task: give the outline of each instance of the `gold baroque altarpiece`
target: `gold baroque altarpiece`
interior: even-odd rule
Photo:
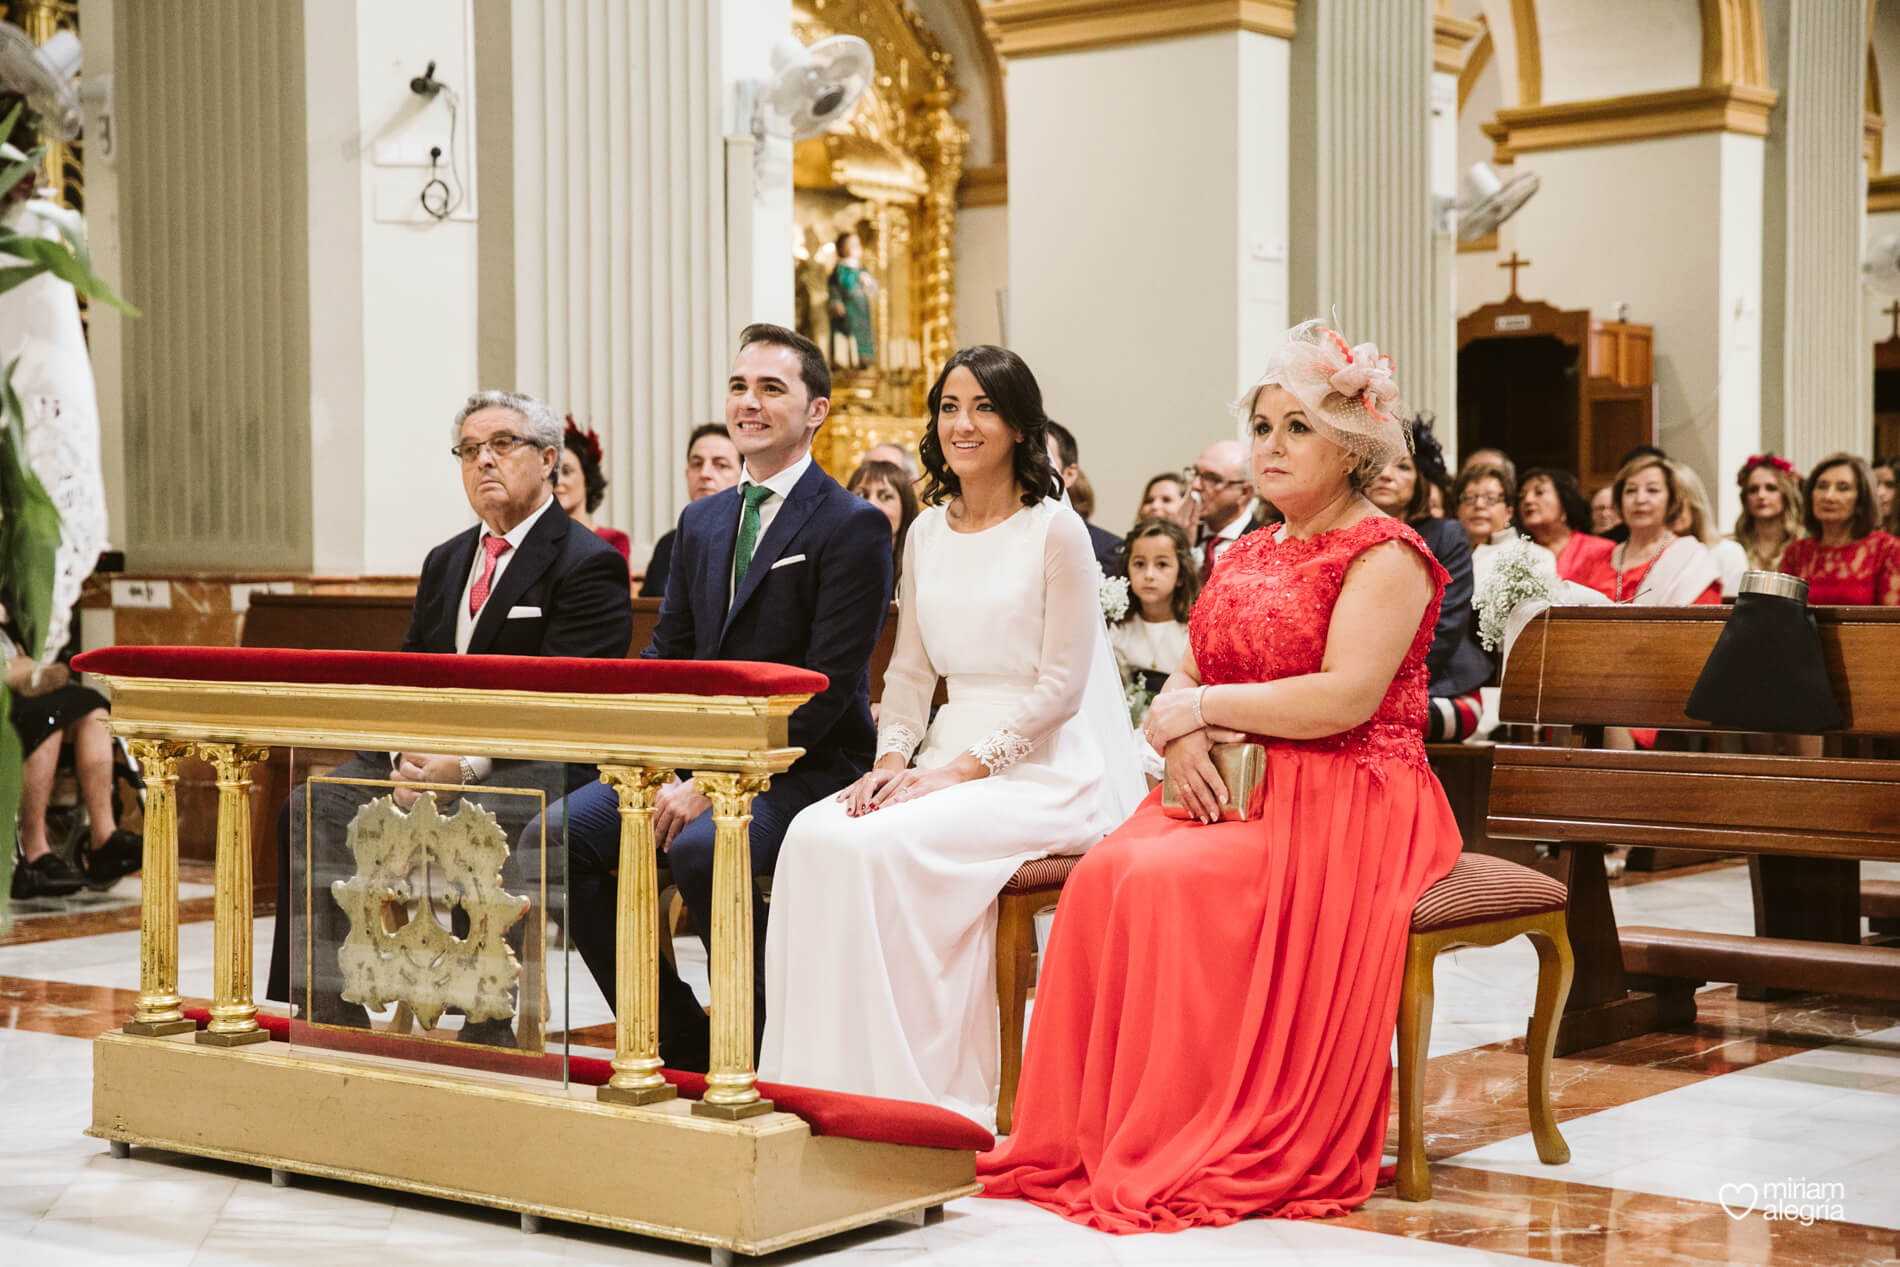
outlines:
[[[955,219],[968,132],[951,112],[958,99],[951,56],[925,21],[899,0],[794,0],[794,26],[799,39],[808,45],[835,35],[856,35],[872,45],[876,66],[873,84],[845,126],[797,145],[794,157],[796,294],[800,328],[826,348],[834,367],[833,418],[813,442],[821,466],[842,481],[875,443],[893,442],[912,449],[921,433],[928,385],[956,347]],[[836,265],[836,240],[849,231],[862,239],[864,269],[877,283],[870,302],[874,355],[862,360],[849,337],[835,338],[828,285]]]

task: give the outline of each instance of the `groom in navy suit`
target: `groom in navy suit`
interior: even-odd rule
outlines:
[[[761,323],[745,329],[726,389],[726,426],[745,463],[740,485],[687,505],[679,520],[660,618],[645,658],[766,661],[806,667],[825,674],[830,684],[790,716],[788,741],[805,753],[752,802],[750,836],[753,875],[771,876],[786,828],[801,809],[848,786],[872,765],[877,738],[868,697],[868,663],[888,610],[894,568],[889,520],[876,506],[847,492],[812,461],[809,443],[829,412],[830,373],[819,347],[794,331]],[[607,1000],[615,1000],[615,883],[621,823],[613,790],[596,783],[566,798],[572,936]],[[710,804],[689,779],[660,789],[654,821],[656,837],[703,942],[711,929],[714,828]],[[673,1069],[704,1071],[709,1057],[709,1024],[694,996],[663,957],[659,965],[661,1058]],[[762,1032],[766,905],[754,890],[755,1024]]]

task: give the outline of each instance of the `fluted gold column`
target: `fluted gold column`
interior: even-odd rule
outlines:
[[[716,828],[710,939],[711,1023],[710,1066],[704,1098],[693,1105],[693,1114],[732,1120],[772,1111],[772,1104],[758,1096],[754,1063],[754,965],[749,831],[751,798],[770,786],[766,776],[719,772],[696,775],[697,788],[712,801]]]
[[[615,788],[621,821],[617,905],[616,964],[616,1046],[610,1081],[596,1091],[599,1100],[622,1104],[642,1105],[673,1098],[677,1089],[662,1078],[658,1047],[658,922],[653,811],[657,789],[669,779],[670,771],[641,767],[601,766],[601,781]]]
[[[133,1016],[123,1027],[124,1032],[151,1037],[194,1030],[196,1023],[181,1016],[178,988],[177,814],[176,801],[177,759],[190,753],[190,745],[155,740],[133,739],[127,744],[146,784],[141,889],[140,989]]]
[[[957,195],[968,138],[967,128],[949,113],[955,97],[948,91],[929,94],[922,150],[928,165],[929,188],[924,205],[921,249],[918,253],[922,311],[921,380],[928,384],[956,349],[955,232]]]
[[[219,793],[214,886],[214,998],[209,1026],[197,1035],[198,1042],[229,1046],[268,1040],[269,1035],[258,1027],[252,992],[252,957],[253,937],[251,840],[249,799],[251,767],[268,757],[268,748],[231,744],[199,744],[199,755],[216,768]]]

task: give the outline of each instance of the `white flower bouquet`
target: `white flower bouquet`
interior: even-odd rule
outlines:
[[[1098,601],[1105,621],[1110,624],[1118,623],[1125,618],[1129,610],[1130,594],[1128,579],[1121,577],[1111,577],[1103,575],[1098,579]]]
[[[1520,534],[1507,534],[1509,539],[1501,543],[1493,558],[1489,575],[1472,601],[1479,618],[1478,630],[1481,643],[1487,651],[1495,650],[1505,641],[1506,629],[1513,612],[1525,604],[1549,605],[1561,591],[1554,556],[1529,538]]]

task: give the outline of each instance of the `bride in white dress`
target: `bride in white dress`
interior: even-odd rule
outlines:
[[[954,355],[929,396],[933,425],[920,445],[931,505],[911,526],[903,564],[896,649],[884,679],[876,766],[838,797],[806,808],[789,827],[776,867],[766,950],[767,1021],[759,1068],[762,1080],[938,1104],[993,1128],[1000,1072],[994,962],[996,896],[1019,866],[1040,856],[1081,853],[1124,820],[1147,791],[1099,606],[1097,569],[1087,531],[1046,460],[1041,393],[1026,365],[1007,349],[974,346]],[[938,679],[948,682],[948,702],[931,722],[929,712]]]

